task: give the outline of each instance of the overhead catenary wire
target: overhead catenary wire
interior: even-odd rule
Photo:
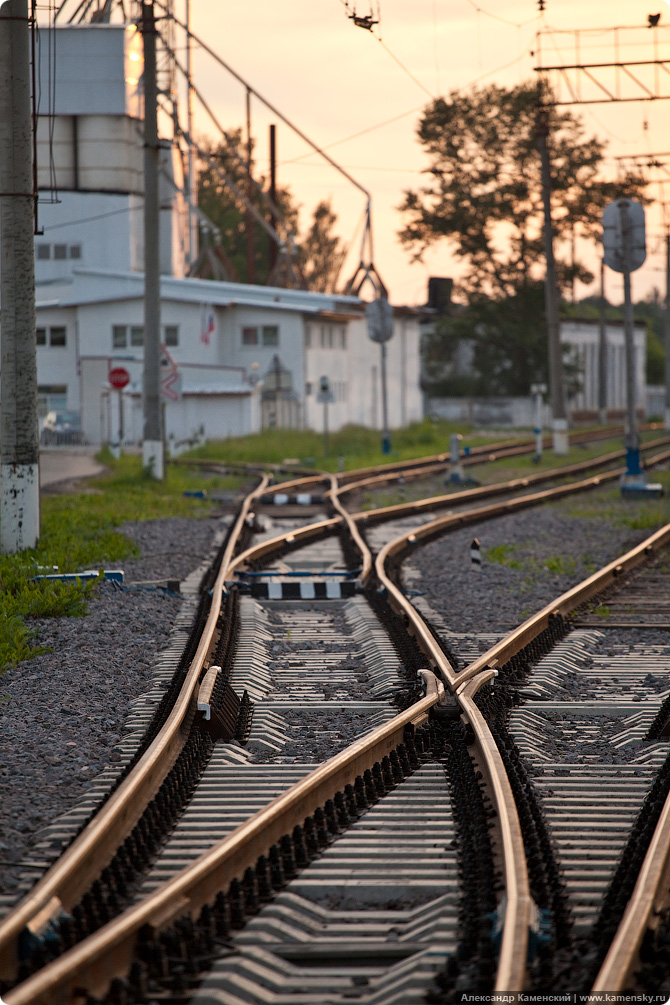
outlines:
[[[539,14],[522,22],[515,22],[488,11],[481,7],[472,0],[467,0],[467,3],[478,13],[493,19],[499,22],[513,27],[520,28],[539,19]]]
[[[368,29],[370,32],[382,46],[387,53],[408,76],[426,93],[433,99],[437,96],[427,88],[409,69],[389,48],[383,41],[380,35],[376,34],[371,25]],[[339,0],[344,7],[348,12],[349,8],[348,0]],[[380,19],[379,8],[378,5],[378,23]]]
[[[240,83],[252,93],[262,104],[276,115],[305,142],[315,151],[326,159],[338,172],[342,174],[370,200],[371,196],[369,191],[327,154],[323,148],[318,145],[312,140],[286,116],[253,87],[224,60],[220,55],[176,17],[169,7],[160,0],[156,0],[156,5],[163,11],[205,51]]]
[[[228,134],[221,124],[208,103],[198,88],[191,81],[191,89],[210,118],[224,139],[229,153],[246,174],[247,170],[247,165],[243,158],[236,150]],[[280,207],[272,201],[270,197],[252,176],[251,181],[269,211],[276,215],[284,223],[286,218]],[[162,39],[163,44],[171,57],[177,69],[188,79],[185,67],[181,65],[172,47],[167,44],[166,39]]]

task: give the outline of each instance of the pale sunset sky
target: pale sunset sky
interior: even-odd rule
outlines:
[[[670,0],[545,0],[542,14],[535,0],[355,0],[312,0],[191,0],[191,29],[255,89],[372,194],[375,263],[395,303],[424,304],[429,275],[458,276],[459,265],[445,240],[426,253],[423,263],[413,263],[397,237],[403,219],[397,209],[405,190],[420,187],[427,179],[428,160],[415,136],[421,110],[435,97],[479,83],[510,86],[533,78],[539,48],[543,65],[665,59],[669,66],[637,70],[644,86],[670,96]],[[646,296],[657,286],[665,296],[665,231],[670,222],[670,206],[662,213],[660,202],[670,200],[670,100],[570,105],[582,118],[587,132],[608,141],[603,175],[616,178],[618,156],[661,154],[659,167],[647,170],[648,193],[656,202],[647,209],[647,262],[633,276],[634,298]],[[301,228],[306,229],[317,202],[329,198],[338,217],[336,230],[350,248],[340,279],[349,279],[359,260],[360,227],[365,201],[360,191],[316,154],[256,98],[252,98],[252,125],[258,174],[269,174],[269,123],[278,123],[278,183],[289,187],[301,209]],[[194,44],[194,82],[226,130],[245,126],[245,88]],[[195,136],[216,139],[217,132],[196,101]],[[622,301],[622,277],[606,271],[606,295],[615,302]],[[599,270],[600,247],[583,241],[578,249],[594,272]],[[347,15],[354,12],[381,20],[372,33],[354,25]],[[186,0],[170,0],[175,16],[183,21]],[[598,291],[598,283],[576,287],[577,298]],[[184,34],[177,31],[172,41],[184,61]],[[617,81],[608,70],[600,79],[616,93]],[[648,29],[647,15],[661,13],[658,28]],[[620,96],[643,94],[641,89],[624,84]]]
[[[582,62],[610,62],[615,58],[614,37],[606,28],[637,26],[635,33],[619,32],[619,53],[634,59],[670,58],[670,5],[664,0],[545,0],[545,13],[539,14],[537,0],[453,0],[378,0],[373,1],[372,14],[380,13],[381,39],[349,21],[343,0],[257,0],[251,3],[222,3],[217,0],[192,0],[192,30],[211,46],[245,79],[372,193],[375,262],[396,303],[424,303],[428,275],[457,275],[457,266],[446,241],[426,254],[424,264],[413,264],[397,238],[402,216],[396,211],[404,189],[421,185],[427,163],[415,133],[421,109],[431,98],[477,82],[511,85],[534,77],[536,32],[554,28],[567,33],[543,41],[544,65],[574,62],[576,29],[600,29],[599,34],[583,33],[579,40]],[[318,200],[331,197],[341,237],[350,245],[364,206],[364,196],[278,122],[278,181],[289,186],[302,207],[301,225],[305,226]],[[579,106],[587,131],[608,140],[606,171],[612,177],[616,172],[615,156],[670,151],[670,100],[653,101]],[[195,81],[228,129],[244,124],[244,88],[197,48],[194,54]],[[665,293],[663,221],[657,204],[647,211],[648,261],[634,276],[634,296],[643,296],[656,285]],[[252,115],[259,171],[268,171],[268,124],[276,119],[254,98]],[[663,169],[649,171],[653,198],[670,200],[670,152]],[[609,299],[622,299],[621,277],[608,273]],[[347,278],[358,262],[358,237],[341,274]],[[197,113],[196,132],[213,134],[204,115]],[[662,14],[658,31],[646,29],[648,13]],[[356,14],[370,14],[370,0],[358,0]],[[670,94],[670,75],[661,70],[667,81],[663,93]],[[591,292],[580,286],[577,296]]]

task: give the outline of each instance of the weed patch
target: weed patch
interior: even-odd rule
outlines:
[[[485,551],[485,558],[490,562],[511,568],[521,568],[521,562],[517,559],[511,557],[518,549],[517,545],[502,544]]]
[[[2,597],[2,612],[0,616],[0,672],[45,650],[34,645],[34,633],[25,622],[34,618],[84,616],[87,612],[87,601],[95,589],[95,582],[65,582],[34,578],[57,567],[59,572],[72,573],[114,565],[139,554],[137,546],[117,529],[123,522],[177,516],[197,517],[210,515],[211,503],[184,497],[184,491],[202,488],[203,474],[181,466],[168,466],[164,481],[157,482],[141,470],[141,457],[123,456],[117,461],[105,450],[98,456],[109,468],[109,472],[89,481],[96,492],[76,495],[42,495],[41,536],[36,548],[13,555],[0,556],[0,590]],[[213,477],[208,480],[208,490],[239,488],[243,482],[236,478]]]
[[[553,574],[560,575],[574,575],[576,571],[576,563],[573,557],[560,556],[552,556],[544,560],[543,567]]]

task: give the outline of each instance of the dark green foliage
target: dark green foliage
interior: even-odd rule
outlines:
[[[399,238],[418,260],[426,249],[445,238],[466,268],[456,290],[466,302],[465,310],[440,325],[436,334],[429,342],[426,370],[431,392],[486,394],[527,394],[531,382],[548,380],[543,284],[544,269],[541,167],[536,135],[538,88],[534,81],[509,89],[495,85],[438,99],[424,111],[417,136],[430,158],[429,182],[417,191],[407,191],[400,209],[406,218]],[[571,253],[572,236],[598,238],[603,206],[623,194],[640,198],[643,180],[630,176],[615,183],[598,177],[605,145],[596,137],[586,138],[582,122],[573,112],[551,108],[548,112],[552,184],[552,204],[559,287],[566,290],[575,279],[590,283],[594,275]],[[464,340],[470,341],[473,357],[465,379],[453,367],[455,347]]]
[[[198,206],[221,232],[221,242],[232,280],[267,285],[271,280],[282,286],[272,274],[272,238],[257,220],[253,220],[253,277],[248,276],[246,210],[208,160],[200,159],[198,187]],[[281,236],[293,235],[296,250],[293,283],[320,292],[333,292],[346,249],[333,231],[337,218],[328,200],[321,201],[314,210],[310,227],[303,239],[298,237],[299,207],[288,187],[278,187],[276,193],[277,204],[284,220],[277,225]],[[228,143],[206,146],[205,151],[213,162],[221,167],[242,193],[247,192],[246,151],[240,128],[228,134]],[[254,206],[265,219],[271,222],[270,208],[254,184],[250,198]],[[258,173],[252,157],[252,175],[262,190],[269,196],[269,181]]]
[[[234,271],[232,278],[241,282],[249,281],[247,274],[247,244],[244,207],[227,187],[207,160],[201,160],[199,167],[198,190],[198,206],[220,230],[223,248]],[[229,142],[206,146],[205,151],[214,162],[220,166],[242,192],[246,193],[245,152],[241,130],[237,128],[228,135]],[[254,282],[262,285],[267,284],[270,270],[270,237],[258,222],[254,220]],[[277,191],[277,202],[290,230],[297,230],[298,210],[288,189],[280,187]],[[254,185],[251,200],[256,209],[269,221],[270,211]],[[252,173],[263,190],[267,192],[269,187],[265,178],[257,175],[252,156]]]

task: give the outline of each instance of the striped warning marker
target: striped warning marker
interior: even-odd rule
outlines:
[[[295,495],[290,495],[286,493],[275,493],[261,496],[259,502],[263,505],[274,505],[278,506],[291,505],[319,505],[324,503],[324,495],[316,494],[303,493]]]
[[[251,596],[261,599],[288,600],[326,600],[352,597],[356,595],[358,585],[356,581],[325,580],[327,581],[296,581],[252,582],[249,590]]]
[[[470,554],[472,566],[477,569],[481,569],[481,551],[479,539],[474,538],[470,547]]]

